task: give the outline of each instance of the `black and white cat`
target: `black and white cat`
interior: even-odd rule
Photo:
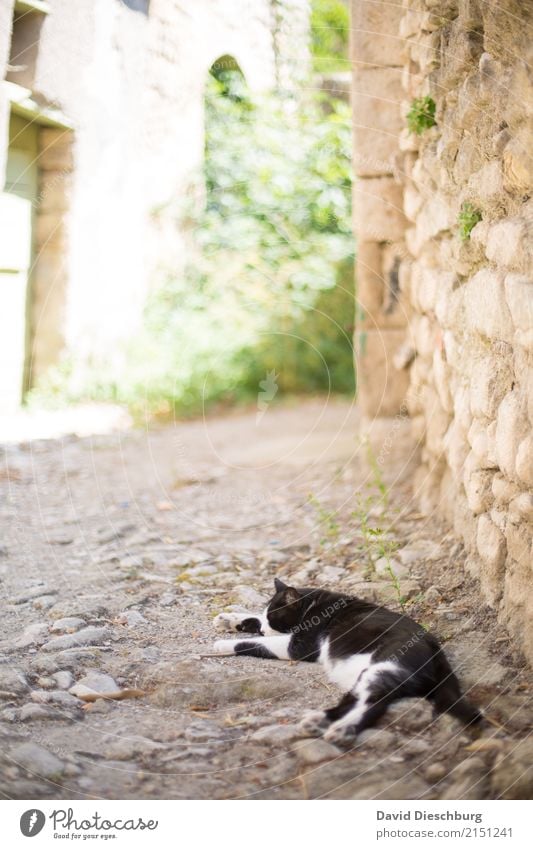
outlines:
[[[253,637],[217,640],[214,647],[217,653],[253,656],[268,659],[296,660],[321,663],[331,681],[339,686],[344,694],[337,705],[325,711],[315,711],[305,717],[301,725],[303,733],[321,735],[334,743],[355,735],[376,722],[394,700],[409,697],[424,697],[431,702],[437,713],[447,712],[468,724],[480,721],[483,715],[466,700],[446,657],[436,638],[407,616],[354,597],[319,589],[297,589],[275,579],[275,593],[263,614],[223,613],[214,619],[218,629],[251,633]]]

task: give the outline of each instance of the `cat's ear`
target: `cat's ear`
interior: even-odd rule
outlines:
[[[278,578],[276,577],[274,580],[274,584],[276,592],[281,592],[287,589],[287,585],[282,581]]]
[[[290,587],[285,587],[285,600],[287,604],[292,604],[297,602],[301,599],[300,592],[296,588]]]

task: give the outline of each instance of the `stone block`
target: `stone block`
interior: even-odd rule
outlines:
[[[372,330],[357,332],[356,339],[357,401],[363,413],[370,417],[384,417],[396,415],[405,403],[409,381],[408,370],[396,370],[392,362],[395,353],[405,340],[405,330]]]
[[[514,379],[510,358],[491,356],[476,361],[475,368],[472,374],[472,380],[470,388],[470,401],[471,411],[474,416],[491,419],[495,418],[500,404],[504,397],[511,389]]]
[[[476,65],[481,54],[483,45],[482,39],[477,32],[465,30],[460,20],[456,20],[443,28],[440,33],[438,62],[439,70],[435,77],[435,83],[441,92],[459,85],[465,75]]]
[[[515,497],[519,494],[519,489],[516,484],[509,481],[501,474],[497,474],[493,476],[492,483],[492,491],[497,503],[501,505],[506,505]]]
[[[530,564],[522,565],[512,560],[508,562],[505,577],[504,595],[500,617],[511,634],[523,648],[524,653],[529,661],[533,663],[533,597],[531,593],[531,569]]]
[[[384,284],[382,272],[382,260],[383,248],[376,242],[369,242],[363,241],[358,245],[357,256],[357,286],[356,284],[359,323],[367,321],[364,314],[372,316],[380,311],[383,303],[384,289]]]
[[[41,127],[39,131],[39,168],[45,171],[64,172],[71,172],[74,166],[73,147],[73,132],[65,129]]]
[[[374,0],[352,0],[351,7],[351,57],[354,62],[369,65],[393,65],[402,66],[404,41],[399,32],[403,11],[400,3],[392,6],[388,3]]]
[[[516,480],[516,462],[519,446],[522,440],[528,436],[530,430],[525,412],[525,399],[515,390],[505,396],[498,410],[496,430],[496,454],[499,467],[506,476],[512,480]]]
[[[530,331],[533,327],[533,280],[514,274],[508,274],[505,279],[505,293],[506,301],[510,311],[515,328],[525,332]]]
[[[450,389],[451,371],[443,355],[442,348],[438,347],[433,353],[433,371],[434,383],[443,409],[448,413],[453,413],[453,401]]]
[[[511,522],[520,523],[523,519],[527,522],[533,522],[533,493],[525,492],[516,496],[511,502],[509,506],[509,513]],[[533,539],[533,534],[531,534],[529,538]]]
[[[402,188],[389,177],[363,179],[356,181],[354,191],[354,210],[356,231],[361,241],[372,241],[381,242],[402,240],[406,222],[403,213]]]
[[[519,444],[516,456],[516,474],[519,480],[528,486],[533,487],[533,436],[528,435]]]
[[[531,195],[533,191],[533,159],[530,148],[531,125],[524,125],[519,131],[505,146],[503,153],[503,182],[505,190],[511,194],[519,196]]]
[[[493,501],[493,497],[491,487],[492,477],[492,473],[489,471],[476,470],[466,474],[464,483],[468,506],[473,515],[478,515],[485,512],[490,509]]]
[[[523,567],[530,570],[533,562],[533,554],[532,550],[533,538],[533,527],[532,523],[523,521],[519,525],[509,521],[506,528],[505,535],[508,553],[511,558]],[[530,586],[528,591],[530,592]]]
[[[483,564],[481,575],[482,585],[489,600],[493,604],[500,599],[503,592],[503,578],[505,569],[506,547],[506,540],[502,533],[487,515],[483,513],[478,520],[476,542],[477,548]]]
[[[482,269],[467,283],[464,289],[464,298],[466,325],[468,330],[473,330],[490,339],[499,339],[512,343],[514,332],[513,322],[505,298],[504,279],[502,275],[489,269]]]
[[[431,387],[427,387],[424,400],[425,413],[426,417],[426,446],[431,455],[438,457],[444,455],[445,447],[445,436],[451,421],[451,417],[443,408],[441,404],[437,392]]]
[[[492,437],[491,429],[495,432],[495,423],[487,423],[487,420],[474,419],[468,433],[468,440],[471,447],[473,455],[476,459],[476,468],[484,470],[497,469],[497,463],[495,451],[495,441]]]
[[[465,433],[455,418],[451,424],[446,434],[444,442],[447,460],[449,466],[455,477],[459,480],[462,474],[465,462],[470,450]]]
[[[497,265],[510,269],[527,272],[530,268],[531,250],[531,241],[533,233],[525,220],[520,218],[511,218],[495,223],[489,230],[486,248],[486,256]]]
[[[404,124],[400,109],[403,94],[400,71],[393,68],[357,69],[354,75],[352,93],[354,145],[354,168],[357,176],[375,176],[392,174],[395,167],[395,158],[399,150],[399,137]]]

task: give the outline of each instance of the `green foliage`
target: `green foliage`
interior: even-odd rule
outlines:
[[[206,164],[181,213],[180,228],[187,226],[192,246],[191,261],[180,274],[171,268],[163,269],[148,301],[143,328],[116,363],[93,363],[84,373],[67,363],[48,380],[48,393],[77,399],[89,397],[126,403],[136,415],[197,414],[210,405],[257,401],[260,383],[271,370],[276,374],[276,398],[288,392],[354,391],[352,337],[354,306],[351,220],[350,119],[348,106],[335,100],[326,115],[319,102],[269,96],[253,101],[249,97],[241,74],[225,67],[208,83],[206,97]]]
[[[478,222],[479,223],[482,219],[482,212],[472,204],[468,202],[464,202],[459,213],[458,220],[458,225],[460,238],[464,242],[469,240],[471,232]]]
[[[435,115],[436,109],[436,105],[433,99],[428,96],[417,98],[412,101],[410,110],[407,114],[407,120],[409,131],[418,135],[422,134],[426,130],[436,125]]]
[[[349,17],[348,4],[339,0],[313,0],[311,15],[312,50],[314,71],[321,74],[349,70],[348,50],[349,34]]]

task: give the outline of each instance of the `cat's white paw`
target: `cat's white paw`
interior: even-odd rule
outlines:
[[[327,719],[324,711],[312,711],[305,715],[299,724],[299,731],[305,736],[322,736],[328,725]]]
[[[214,618],[214,626],[217,631],[221,632],[236,631],[237,625],[241,623],[246,616],[245,614],[240,613],[221,613]]]
[[[354,742],[356,738],[356,734],[353,726],[342,724],[333,723],[324,734],[324,740],[333,744],[340,745]]]
[[[213,645],[213,649],[215,653],[223,655],[226,654],[233,654],[236,641],[234,640],[225,640],[221,639],[215,641]]]

